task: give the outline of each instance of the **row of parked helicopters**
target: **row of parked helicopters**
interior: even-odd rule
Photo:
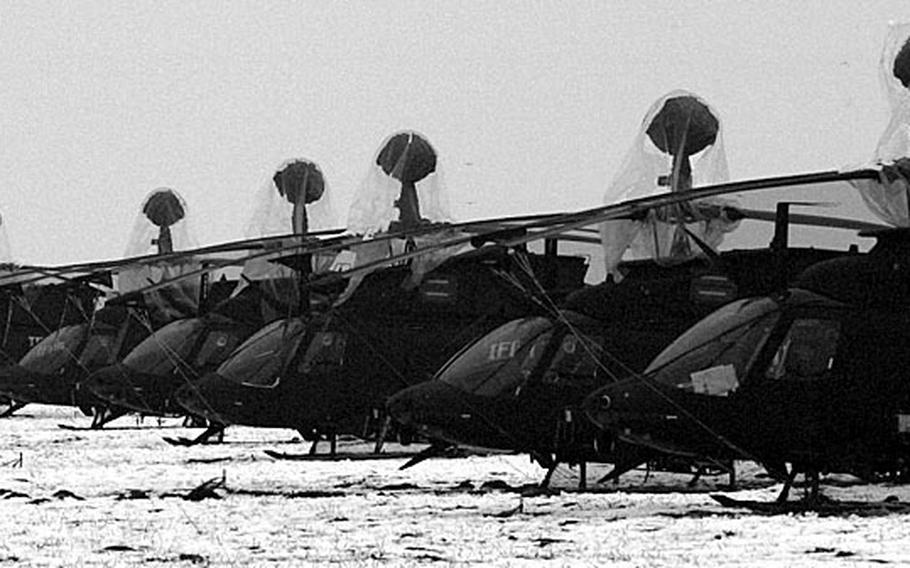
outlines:
[[[753,460],[784,481],[784,501],[797,474],[804,473],[815,496],[822,472],[847,472],[869,480],[906,477],[910,455],[910,385],[905,337],[910,331],[909,225],[910,151],[906,119],[894,118],[878,149],[879,163],[867,168],[728,182],[718,113],[695,94],[676,90],[654,103],[603,207],[576,212],[454,223],[447,219],[437,154],[425,136],[406,130],[384,140],[350,212],[347,230],[322,230],[329,215],[327,183],[317,165],[302,159],[286,162],[266,181],[248,240],[181,251],[187,214],[174,190],[156,190],[143,204],[135,239],[158,250],[119,261],[52,267],[18,266],[0,278],[6,311],[0,391],[9,401],[8,415],[29,403],[74,405],[93,417],[91,428],[100,428],[124,414],[186,415],[206,425],[200,437],[170,441],[188,445],[220,437],[229,425],[292,428],[315,444],[345,434],[375,440],[378,453],[386,440],[419,437],[431,443],[408,466],[461,445],[525,452],[547,470],[546,485],[558,463],[612,462],[612,479],[641,464],[730,471],[734,460]],[[900,101],[910,100],[910,28],[896,27],[886,47],[885,80]],[[876,240],[872,248],[796,246],[792,237],[836,230]],[[585,284],[588,258],[571,251],[595,246],[607,265],[604,282]],[[851,218],[790,211],[822,201],[852,209]],[[722,250],[721,243],[748,229],[749,237],[767,234],[766,246]],[[750,201],[777,203],[773,209],[745,206]],[[27,337],[48,334],[29,349]],[[629,249],[639,258],[622,260]]]

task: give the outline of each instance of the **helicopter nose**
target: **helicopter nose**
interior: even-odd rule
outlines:
[[[41,386],[39,377],[19,365],[9,365],[0,367],[0,394],[22,401],[27,401],[35,397]]]
[[[114,370],[110,367],[105,367],[93,373],[81,382],[80,388],[85,390],[104,400],[115,390],[113,386],[117,383],[114,378]]]
[[[214,422],[229,423],[233,408],[226,407],[227,401],[232,400],[228,393],[223,392],[227,386],[223,378],[215,373],[204,376],[196,381],[185,384],[174,393],[174,402],[190,415],[202,417]]]
[[[416,406],[414,398],[415,394],[413,391],[415,387],[411,387],[392,396],[387,402],[387,408],[389,413],[395,421],[402,425],[408,426],[412,426],[416,424],[415,415]]]
[[[606,387],[596,391],[587,397],[583,403],[583,409],[590,421],[603,430],[614,430],[621,426],[624,405],[623,402],[625,398],[622,393],[611,387]]]
[[[203,396],[200,390],[200,385],[188,384],[178,389],[174,396],[176,403],[190,414],[199,415],[203,415],[206,409]]]
[[[120,403],[129,398],[131,394],[141,396],[143,388],[134,380],[133,373],[129,368],[122,365],[112,365],[101,369],[93,373],[82,382],[82,388],[96,397],[104,401],[114,403]]]

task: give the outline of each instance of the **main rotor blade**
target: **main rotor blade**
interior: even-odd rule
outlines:
[[[443,230],[464,232],[469,234],[417,247],[409,251],[393,255],[345,270],[326,274],[314,275],[308,285],[314,286],[352,277],[443,249],[468,244],[476,237],[502,230],[504,225],[525,230],[523,235],[498,241],[495,246],[514,247],[534,241],[555,237],[609,220],[641,218],[648,210],[691,201],[731,194],[860,180],[878,180],[878,172],[870,168],[846,172],[832,171],[740,181],[703,187],[686,192],[670,192],[571,213],[542,215],[447,224],[428,225],[411,230],[380,235],[368,240],[357,237],[330,239],[304,245],[297,244],[249,256],[240,261],[218,263],[144,288],[137,292],[151,292],[185,279],[228,266],[241,264],[247,260],[275,254],[284,250],[304,254],[312,254],[354,247],[358,244],[367,244],[430,234]],[[843,228],[885,228],[884,225],[868,224],[856,221],[861,224]],[[817,216],[804,216],[809,220]]]

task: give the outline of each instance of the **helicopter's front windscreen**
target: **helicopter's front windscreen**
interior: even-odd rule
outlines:
[[[42,340],[26,353],[18,364],[26,369],[35,372],[49,374],[55,373],[67,364],[78,360],[78,353],[88,332],[89,325],[85,323],[62,327],[56,330]]]
[[[652,377],[656,382],[701,394],[725,396],[737,389],[741,381],[766,342],[780,316],[779,304],[770,298],[763,297],[755,299],[741,299],[719,309],[688,330],[656,357],[646,370],[646,374],[653,373]]]
[[[294,353],[305,334],[306,326],[301,318],[292,318],[277,321],[263,328],[241,345],[218,369],[218,375],[234,382],[249,386],[262,387],[273,387],[278,384],[281,371],[288,356]]]
[[[510,321],[480,339],[449,362],[437,378],[466,392],[482,396],[493,396],[518,389],[530,375],[542,355],[553,333],[554,323],[541,316]]]
[[[186,362],[191,355],[192,350],[200,334],[204,331],[206,326],[201,318],[190,318],[177,320],[166,325],[141,342],[123,359],[123,364],[132,370],[156,375],[165,375],[171,373],[181,361]]]

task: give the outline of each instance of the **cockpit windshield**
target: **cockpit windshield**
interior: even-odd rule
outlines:
[[[305,334],[305,324],[301,318],[293,318],[274,322],[256,333],[245,342],[219,367],[218,374],[227,379],[244,385],[258,387],[275,387],[280,379],[280,373],[289,355],[294,353]]]
[[[467,392],[482,396],[495,396],[501,393],[518,389],[530,375],[541,356],[553,332],[553,324],[550,320],[540,317],[518,319],[505,324],[483,337],[450,361],[438,376],[438,379]]]
[[[542,375],[542,382],[546,384],[562,384],[568,382],[579,384],[596,382],[602,369],[600,360],[603,355],[602,337],[586,337],[566,330],[554,355],[552,361]]]
[[[56,330],[38,343],[20,360],[20,366],[34,372],[49,374],[56,373],[67,364],[78,360],[78,353],[82,346],[90,325],[86,324],[81,324],[66,326]]]
[[[177,320],[166,325],[141,342],[123,359],[123,364],[132,370],[157,375],[165,375],[171,373],[181,361],[186,365],[198,338],[206,326],[201,318],[190,318]]]
[[[656,382],[701,394],[725,396],[736,390],[740,382],[763,347],[780,315],[779,304],[768,297],[736,301],[716,311],[691,328],[658,355],[645,372],[652,373]]]

